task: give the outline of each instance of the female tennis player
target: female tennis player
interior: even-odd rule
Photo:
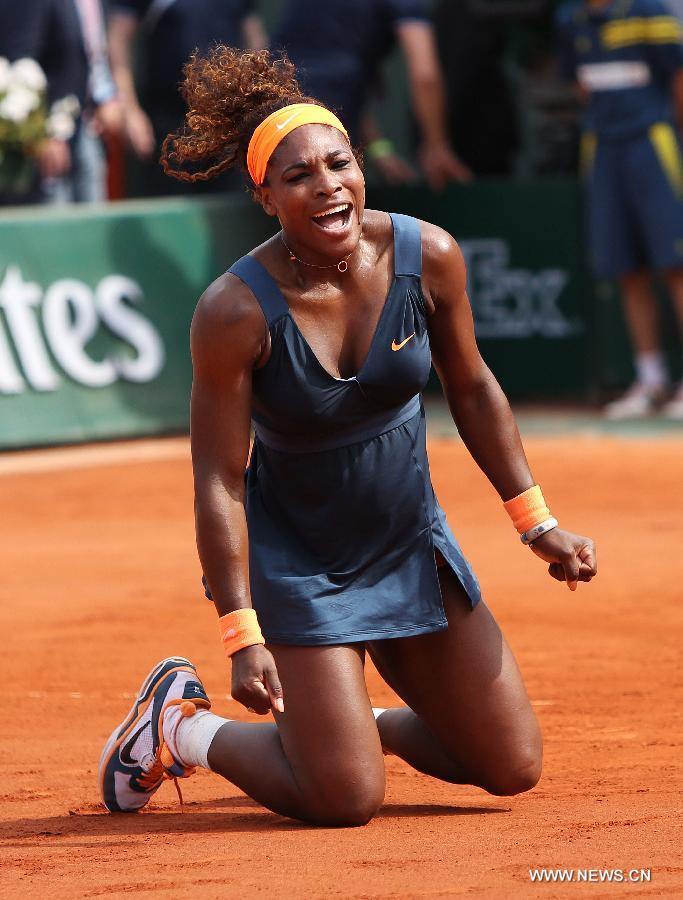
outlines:
[[[541,736],[517,666],[437,501],[430,480],[421,394],[434,362],[455,422],[470,453],[499,493],[523,541],[572,589],[597,574],[593,542],[559,528],[529,470],[507,399],[477,351],[462,256],[455,241],[440,228],[408,217],[365,209],[363,172],[336,115],[300,93],[291,64],[267,54],[220,47],[188,64],[183,89],[189,108],[185,130],[166,139],[165,168],[189,180],[207,178],[243,162],[256,198],[282,230],[232,266],[200,298],[192,325],[192,450],[196,489],[197,543],[208,589],[219,616],[219,631],[232,665],[232,696],[254,712],[274,714],[275,724],[232,721],[215,716],[193,664],[179,656],[158,663],[144,682],[131,711],[106,744],[99,767],[103,801],[111,812],[142,808],[165,778],[187,777],[198,765],[216,772],[276,813],[319,825],[359,825],[369,821],[384,801],[384,753],[394,753],[419,771],[448,782],[472,784],[501,796],[532,789],[541,772]],[[363,673],[366,650],[405,706],[372,710]],[[247,467],[252,420],[256,437]]]

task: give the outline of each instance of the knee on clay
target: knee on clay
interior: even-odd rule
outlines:
[[[542,761],[541,754],[531,753],[525,755],[521,755],[487,779],[483,781],[481,785],[488,793],[498,796],[511,796],[526,792],[534,788],[539,782],[542,771]]]
[[[341,779],[336,783],[328,786],[324,793],[316,798],[314,818],[318,824],[339,827],[355,827],[367,824],[375,815],[384,801],[385,786],[384,778],[361,776],[356,779]]]

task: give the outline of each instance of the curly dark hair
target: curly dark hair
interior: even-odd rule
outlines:
[[[165,173],[180,180],[191,182],[208,180],[239,164],[245,173],[248,144],[255,129],[269,114],[292,103],[319,102],[304,95],[297,81],[294,66],[286,56],[276,57],[266,50],[245,51],[219,44],[202,56],[196,51],[185,66],[181,92],[188,108],[184,127],[166,137],[161,150],[161,163]]]

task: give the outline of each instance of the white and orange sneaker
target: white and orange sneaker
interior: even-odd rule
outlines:
[[[169,657],[156,665],[144,681],[131,710],[122,723],[115,729],[103,749],[98,770],[101,794],[104,805],[110,812],[133,812],[145,806],[164,780],[188,777],[195,769],[186,767],[175,758],[164,741],[163,730],[164,713],[169,706],[179,705],[183,716],[192,716],[198,708],[209,709],[211,704],[193,664],[183,657]]]

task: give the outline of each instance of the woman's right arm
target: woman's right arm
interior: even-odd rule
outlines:
[[[244,474],[248,457],[250,435],[252,370],[267,349],[268,331],[262,312],[248,289],[235,276],[225,275],[212,284],[200,298],[191,327],[193,374],[191,409],[191,440],[195,490],[195,522],[199,556],[219,617],[238,608],[250,607],[248,535],[244,505]],[[272,656],[262,645],[254,645],[233,654],[233,698],[263,714],[272,707],[280,709],[282,693]]]

